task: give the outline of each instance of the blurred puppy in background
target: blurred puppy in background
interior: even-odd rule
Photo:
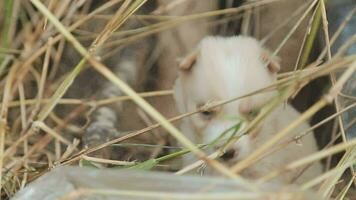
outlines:
[[[180,71],[174,87],[175,97],[178,109],[182,113],[194,111],[212,102],[217,102],[239,97],[273,84],[276,80],[276,75],[280,68],[278,60],[272,57],[267,50],[263,48],[256,39],[245,36],[236,36],[234,37],[207,37],[202,40],[195,51],[182,60],[179,65]],[[278,90],[259,93],[200,113],[184,119],[181,126],[182,131],[192,142],[207,144],[217,138],[225,131],[235,125],[238,118],[245,118],[252,112],[260,108],[278,94]],[[287,104],[278,107],[263,120],[255,132],[244,135],[223,154],[220,159],[227,165],[232,165],[244,158],[279,131],[293,121],[300,115],[291,105]],[[243,175],[248,178],[258,178],[271,171],[317,151],[317,146],[313,134],[308,134],[299,141],[290,143],[283,149],[265,157],[244,171]],[[316,163],[310,167],[298,178],[296,182],[303,182],[316,176],[322,172],[321,163]],[[294,138],[296,134],[308,129],[309,125],[305,123],[297,128],[279,143],[288,141]],[[280,176],[277,181],[288,182],[293,180],[301,171],[293,171]],[[183,159],[183,166],[193,163],[196,159],[193,155],[186,155]],[[206,150],[210,153],[222,146],[221,142],[213,148]],[[215,173],[208,167],[204,172],[211,175]],[[227,139],[228,135],[221,139]]]

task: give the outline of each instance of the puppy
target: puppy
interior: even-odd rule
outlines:
[[[174,86],[174,94],[178,109],[182,113],[194,111],[212,102],[217,102],[242,96],[272,84],[276,81],[276,75],[280,67],[277,59],[271,57],[266,49],[264,49],[256,39],[244,36],[236,36],[234,37],[207,37],[202,40],[195,51],[182,60],[179,65],[180,71]],[[228,129],[236,125],[236,118],[244,118],[252,111],[261,107],[273,97],[278,95],[278,91],[269,91],[238,100],[210,110],[205,111],[184,119],[181,126],[182,131],[192,142],[205,144],[210,143]],[[278,106],[259,126],[257,133],[247,134],[241,137],[221,158],[226,165],[232,165],[244,158],[280,130],[297,118],[300,114],[291,106],[287,104]],[[265,157],[242,173],[247,178],[256,178],[298,159],[318,151],[313,134],[307,134],[298,144],[293,142],[283,149]],[[321,173],[322,169],[319,162],[309,167],[296,181],[303,182]],[[289,141],[297,134],[308,128],[308,124],[304,123],[281,142]],[[300,171],[293,171],[278,178],[279,181],[288,182],[296,177]],[[183,165],[193,164],[196,158],[192,155],[188,155],[183,158]],[[206,169],[205,173],[214,174],[212,170]],[[209,152],[216,150],[218,146],[207,150]]]

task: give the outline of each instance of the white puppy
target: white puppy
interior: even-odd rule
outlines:
[[[241,96],[265,87],[276,81],[276,74],[279,69],[279,63],[270,57],[267,51],[254,38],[243,36],[234,37],[207,37],[203,39],[195,51],[181,61],[179,74],[174,87],[175,97],[179,111],[183,113],[194,111],[210,102],[217,102]],[[244,117],[250,112],[262,106],[279,93],[276,91],[270,91],[247,97],[195,115],[184,119],[181,128],[188,138],[196,143],[209,143],[235,124],[238,117]],[[261,123],[257,133],[244,135],[222,156],[222,160],[229,165],[234,164],[248,155],[276,133],[297,118],[299,114],[291,105],[282,105],[277,108]],[[298,144],[293,142],[283,149],[264,158],[242,173],[247,177],[252,178],[257,178],[272,170],[317,151],[316,143],[313,134],[308,134]],[[318,175],[322,172],[320,163],[316,163],[305,171],[297,182],[302,182]],[[298,133],[310,127],[305,122],[291,134],[281,142],[290,140]],[[285,182],[291,181],[299,172],[290,172],[281,177],[277,180]],[[183,158],[183,164],[188,165],[195,161],[194,156],[188,155]],[[207,150],[211,152],[217,148]],[[206,173],[212,173],[208,169]]]

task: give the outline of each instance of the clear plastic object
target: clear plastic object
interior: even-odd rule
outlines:
[[[208,199],[214,199],[218,200],[229,199],[242,199],[267,200],[271,199],[296,200],[316,200],[321,199],[309,191],[301,191],[292,186],[279,186],[271,184],[259,185],[255,187],[256,191],[251,190],[239,181],[213,177],[187,176],[179,176],[172,174],[159,172],[141,171],[118,170],[85,168],[77,167],[60,167],[42,176],[17,193],[12,199],[15,200],[68,200],[72,199],[89,200],[142,200],[165,199],[169,200]]]

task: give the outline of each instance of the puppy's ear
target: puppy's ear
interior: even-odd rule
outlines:
[[[183,71],[187,71],[191,70],[191,69],[194,65],[196,62],[198,54],[198,51],[195,51],[191,53],[184,58],[180,60],[179,67],[179,69]]]
[[[276,57],[272,56],[269,52],[265,50],[266,51],[263,51],[261,55],[261,59],[266,63],[268,68],[271,73],[278,73],[276,72],[280,71],[280,63],[279,63],[280,61],[278,57]]]

